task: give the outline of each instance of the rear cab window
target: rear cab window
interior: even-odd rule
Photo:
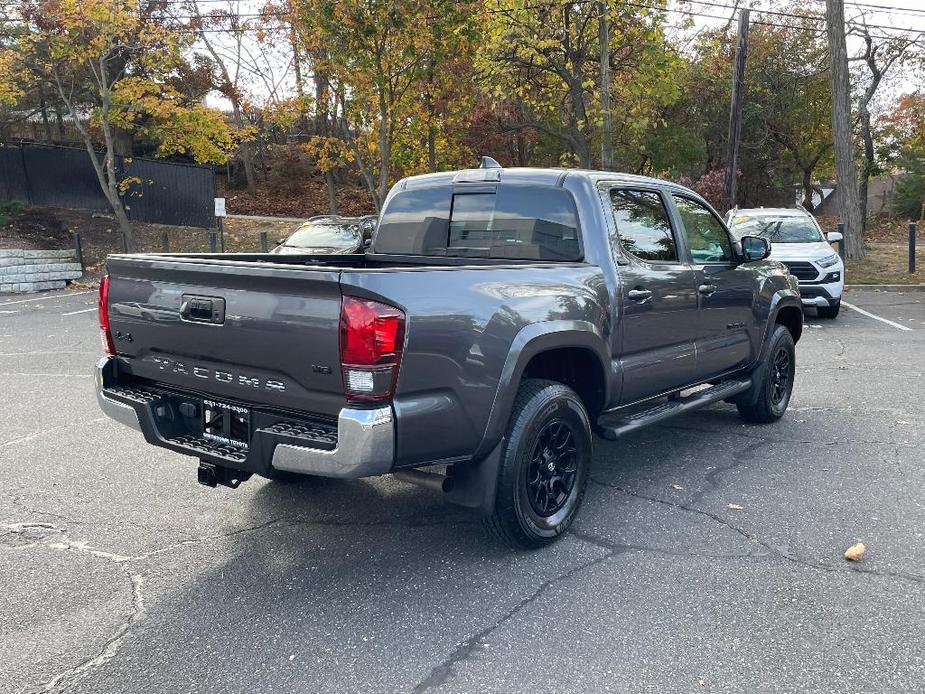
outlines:
[[[495,185],[445,185],[400,191],[390,199],[382,215],[373,246],[376,253],[403,255],[447,256],[556,261],[579,261],[582,257],[577,209],[571,193],[558,186],[502,183]]]

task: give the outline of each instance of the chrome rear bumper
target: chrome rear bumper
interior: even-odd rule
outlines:
[[[394,455],[394,417],[391,407],[386,406],[372,410],[342,409],[338,417],[338,428],[337,447],[333,450],[320,450],[279,443],[275,448],[272,457],[272,466],[280,470],[327,477],[352,478],[380,475],[391,471]]]
[[[337,419],[337,442],[333,450],[296,445],[290,441],[269,446],[252,446],[247,458],[249,470],[259,472],[271,466],[276,469],[309,475],[339,478],[355,478],[380,475],[391,472],[395,453],[395,418],[391,405],[371,409],[342,408]],[[176,441],[167,441],[159,430],[150,406],[141,402],[131,404],[117,400],[107,395],[105,379],[114,380],[110,358],[103,358],[98,362],[94,371],[94,384],[97,401],[103,413],[115,421],[142,432],[148,443],[202,458],[199,451],[176,446]],[[267,436],[267,430],[261,429],[254,435]],[[269,455],[259,451],[273,451]]]

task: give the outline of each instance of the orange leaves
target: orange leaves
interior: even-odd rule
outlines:
[[[327,172],[353,161],[354,155],[348,144],[341,139],[336,137],[313,136],[308,143],[301,145],[303,149],[314,157],[319,168],[323,172]]]

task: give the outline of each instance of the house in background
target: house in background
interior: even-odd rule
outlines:
[[[868,186],[867,205],[867,216],[870,217],[884,213],[890,213],[892,206],[892,201],[898,176],[894,174],[883,174],[870,179]],[[814,214],[821,215],[839,216],[836,197],[833,193],[836,185],[823,183],[821,187],[825,194],[814,210]],[[802,197],[798,195],[798,203]],[[814,196],[814,202],[818,196]]]

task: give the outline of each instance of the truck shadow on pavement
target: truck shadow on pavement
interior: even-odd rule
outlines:
[[[196,682],[195,662],[186,657],[186,635],[195,631],[199,651],[229,652],[272,643],[262,659],[271,679],[319,690],[366,691],[370,682],[381,682],[384,691],[417,691],[424,683],[443,679],[482,648],[480,640],[546,594],[586,570],[632,572],[635,558],[685,556],[732,561],[763,560],[774,552],[691,507],[717,508],[717,498],[704,496],[724,487],[726,475],[749,465],[764,447],[786,438],[787,423],[770,427],[734,426],[735,412],[718,406],[678,418],[672,425],[636,432],[615,443],[596,442],[591,477],[583,507],[570,534],[541,551],[511,551],[489,540],[474,513],[445,504],[437,493],[386,477],[352,481],[311,478],[289,484],[252,480],[242,524],[201,544],[160,555],[160,564],[147,586],[157,594],[159,576],[180,576],[179,584],[165,586],[145,629],[156,630],[164,651],[157,656],[173,664],[172,677]],[[241,690],[250,674],[213,667],[214,686]],[[780,466],[799,466],[801,462],[781,460]],[[208,630],[200,625],[207,614]]]

